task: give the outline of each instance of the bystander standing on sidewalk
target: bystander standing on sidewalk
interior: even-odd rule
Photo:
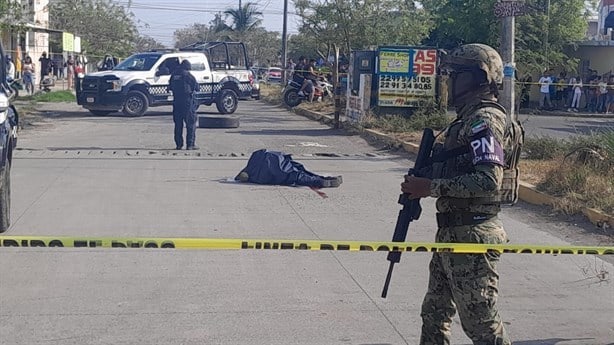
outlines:
[[[560,72],[559,76],[556,80],[556,95],[555,99],[557,108],[564,109],[569,104],[567,88],[568,87],[566,77],[566,72]]]
[[[53,75],[58,79],[63,79],[64,77],[64,58],[62,54],[54,54],[53,57]]]
[[[578,112],[578,111],[580,104],[582,93],[582,80],[580,76],[576,77],[572,77],[570,80],[571,87],[573,95],[570,107],[568,110],[569,112],[573,111]]]
[[[12,61],[12,59],[10,55],[6,55],[6,76],[8,81],[11,81],[15,79],[16,77],[16,69],[15,65]]]
[[[548,71],[545,71],[543,75],[538,82],[540,86],[540,97],[539,104],[541,109],[544,109],[544,106],[547,106],[548,108],[552,108],[552,105],[550,97],[550,86],[552,83],[552,79],[550,76]]]
[[[50,75],[50,71],[52,66],[52,60],[47,57],[47,53],[43,52],[41,57],[39,58],[40,66],[40,73],[39,90],[43,88],[43,82],[46,76]]]
[[[27,93],[32,94],[34,93],[35,75],[35,65],[29,55],[26,55],[22,65],[22,76],[24,85]]]
[[[592,79],[591,79],[587,87],[587,110],[592,113],[596,112],[597,106],[597,100],[599,91],[598,88],[598,84],[600,77],[596,77]]]
[[[70,55],[67,60],[66,63],[66,67],[67,85],[69,90],[73,90],[74,78],[74,67],[75,63],[74,59],[72,55]]]

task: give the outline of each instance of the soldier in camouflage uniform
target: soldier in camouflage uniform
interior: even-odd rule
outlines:
[[[504,108],[497,104],[498,85],[502,83],[503,65],[499,54],[491,47],[480,44],[467,44],[456,49],[442,59],[443,66],[450,74],[451,94],[458,115],[445,132],[445,140],[439,152],[433,152],[434,164],[428,178],[407,176],[401,186],[403,192],[409,194],[411,198],[436,197],[438,230],[435,241],[442,243],[476,243],[499,244],[507,242],[507,236],[497,215],[500,210],[500,201],[498,197],[503,181],[504,153],[503,148],[506,117]],[[451,343],[451,325],[453,317],[458,310],[463,329],[475,345],[507,345],[511,344],[496,306],[499,276],[495,267],[500,257],[497,253],[481,254],[464,254],[434,253],[430,266],[430,277],[427,292],[423,302],[421,316],[423,321],[420,345],[442,345]]]

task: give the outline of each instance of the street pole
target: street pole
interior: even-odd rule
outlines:
[[[283,22],[282,37],[282,51],[281,56],[282,62],[281,60],[282,74],[282,85],[285,85],[287,81],[287,24],[287,18],[288,4],[288,0],[284,0]]]
[[[338,129],[341,127],[340,123],[341,105],[341,89],[339,81],[339,73],[338,75],[339,67],[339,57],[340,51],[339,47],[335,44],[334,46],[335,54],[333,68],[333,88],[335,109],[334,112],[334,128]]]
[[[515,59],[514,55],[515,25],[515,16],[506,16],[502,18],[502,28],[501,45],[500,49],[504,67],[503,90],[499,100],[501,104],[507,111],[509,119],[516,119],[515,108]]]
[[[546,20],[545,39],[544,46],[545,50],[546,70],[549,70],[549,35],[550,15],[550,4],[551,6],[550,0],[547,1],[547,5],[546,12],[547,12],[546,16],[547,16]]]

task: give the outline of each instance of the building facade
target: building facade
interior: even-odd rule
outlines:
[[[580,60],[578,72],[584,79],[592,75],[608,76],[614,74],[614,0],[600,0],[598,8],[598,16],[589,22],[589,28],[585,40],[577,43],[577,48],[571,51],[570,55]]]

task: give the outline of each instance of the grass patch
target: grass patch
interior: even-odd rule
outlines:
[[[396,133],[407,133],[422,132],[424,128],[431,128],[435,130],[439,130],[443,129],[450,123],[451,119],[435,102],[428,102],[418,109],[410,116],[383,114],[385,115],[378,115],[368,114],[364,116],[360,125],[365,128],[370,128],[393,134]],[[415,136],[412,133],[411,137]]]
[[[603,133],[565,139],[546,138],[530,139],[525,140],[525,149],[526,159],[521,161],[521,178],[526,181],[537,185],[538,189],[558,198],[555,208],[565,213],[571,214],[579,212],[582,207],[589,207],[601,210],[609,214],[614,213],[614,130],[610,130]]]
[[[21,100],[26,100],[40,102],[76,102],[76,97],[72,92],[68,90],[62,91],[55,91],[38,93],[34,95],[27,96],[18,98]]]
[[[281,91],[282,90],[281,85],[275,84],[271,84],[259,83],[260,91],[260,98],[268,103],[277,105],[283,103]]]
[[[435,130],[440,130],[446,127],[450,122],[450,118],[446,115],[437,113],[430,115],[417,113],[409,117],[398,115],[383,115],[377,116],[370,114],[364,116],[361,123],[361,127],[374,129],[389,133],[421,132],[424,128],[432,128]]]
[[[313,111],[324,114],[334,114],[335,109],[334,104],[331,99],[326,99],[322,101],[307,102],[303,102],[298,106],[301,108]],[[344,112],[342,109],[341,113],[343,114]],[[343,106],[342,108],[344,108],[344,104]]]

